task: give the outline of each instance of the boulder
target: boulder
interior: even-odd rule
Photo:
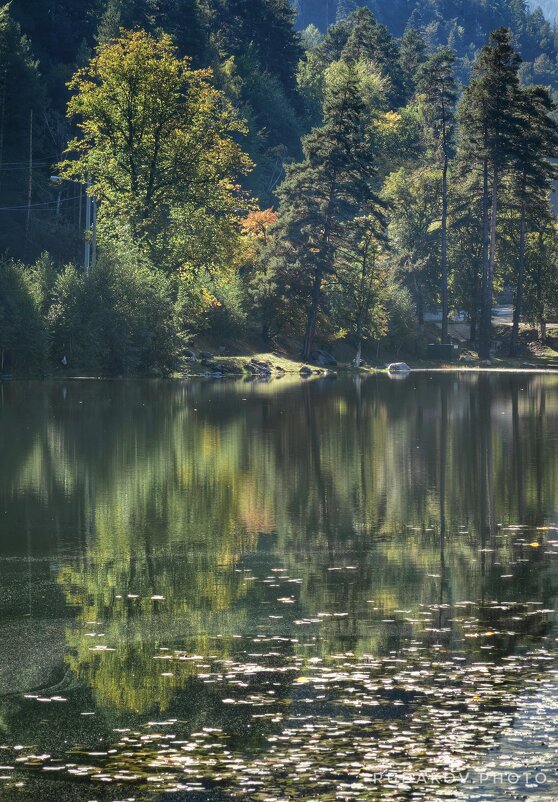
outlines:
[[[387,367],[388,372],[393,373],[405,373],[410,372],[411,369],[406,362],[398,362],[396,363],[390,363]]]
[[[311,360],[316,364],[322,367],[331,367],[337,365],[337,361],[332,355],[327,352],[323,350],[318,349],[311,352],[310,355]]]
[[[196,355],[194,351],[189,349],[184,352],[184,356],[187,362],[196,362]]]
[[[265,375],[267,376],[272,374],[272,368],[270,364],[266,362],[254,359],[253,359],[245,366],[250,373],[257,374]]]
[[[312,369],[305,365],[303,365],[300,369],[299,373],[301,374],[299,375],[306,377],[312,375]]]

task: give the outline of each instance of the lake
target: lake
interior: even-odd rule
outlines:
[[[558,635],[555,615],[558,580],[558,375],[415,372],[401,381],[381,375],[358,378],[255,380],[0,382],[0,798],[8,802],[170,802],[384,800],[552,800],[558,796]]]

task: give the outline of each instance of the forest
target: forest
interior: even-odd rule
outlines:
[[[350,345],[357,368],[370,354],[413,353],[429,313],[441,311],[440,342],[449,343],[452,318],[470,323],[471,345],[485,361],[494,354],[493,303],[506,295],[513,301],[513,324],[504,348],[510,357],[521,355],[521,324],[529,324],[543,343],[558,312],[558,228],[551,194],[558,175],[558,27],[522,0],[371,0],[365,4],[347,0],[143,0],[11,0],[0,13],[0,374],[37,374],[62,370],[118,375],[168,375],[179,369],[192,342],[248,340],[271,352],[283,337],[308,361],[317,348],[340,342]]]

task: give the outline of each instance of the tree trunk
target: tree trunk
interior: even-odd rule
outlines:
[[[478,348],[480,353],[482,330],[482,312],[488,273],[488,252],[489,230],[489,204],[488,181],[488,162],[485,158],[483,162],[483,189],[482,212],[482,269],[480,293],[480,303],[477,304],[480,314],[480,318],[478,327],[479,331],[479,339]]]
[[[320,301],[322,278],[322,269],[317,269],[313,284],[310,305],[308,310],[307,325],[304,341],[302,355],[303,359],[308,360],[313,347]]]
[[[486,273],[486,281],[484,282],[482,303],[481,326],[479,348],[479,356],[484,359],[490,358],[491,335],[492,319],[492,308],[494,273],[496,242],[496,229],[498,205],[498,190],[499,178],[498,169],[495,165],[493,177],[491,213],[490,220],[490,249]]]
[[[540,330],[540,338],[543,343],[546,339],[546,323],[544,305],[542,287],[541,264],[541,254],[537,260],[537,307]],[[543,239],[542,231],[539,231],[539,252],[542,253]]]
[[[361,363],[362,353],[362,344],[363,324],[362,313],[361,313],[358,320],[357,327],[357,348],[354,363],[355,368],[359,368]]]
[[[442,182],[442,219],[441,242],[442,304],[442,343],[449,344],[448,323],[448,280],[447,257],[447,212],[448,204],[447,193],[448,195],[447,186],[448,159],[446,154],[444,158]]]
[[[261,334],[262,340],[267,344],[270,340],[270,322],[266,319],[262,322],[261,329]]]
[[[418,323],[421,328],[424,326],[424,307],[422,290],[417,279],[415,274],[414,280],[416,299],[416,305],[417,317]]]
[[[526,210],[524,198],[522,199],[521,208],[519,250],[518,269],[514,308],[513,315],[513,321],[510,348],[510,356],[513,357],[517,355],[520,322],[522,309],[525,260],[526,219]]]

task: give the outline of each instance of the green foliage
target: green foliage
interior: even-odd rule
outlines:
[[[537,70],[544,70],[545,82],[556,84],[558,77],[558,36],[551,22],[555,21],[557,5],[555,0],[525,2],[521,0],[469,0],[465,3],[454,0],[393,0],[386,1],[360,0],[355,3],[345,0],[332,0],[328,3],[318,0],[298,0],[300,26],[316,25],[323,32],[337,19],[341,19],[340,26],[346,22],[346,12],[357,6],[372,10],[379,22],[386,26],[392,35],[405,38],[411,29],[419,31],[432,50],[448,46],[455,51],[458,61],[460,78],[465,79],[477,51],[484,45],[491,31],[503,26],[510,29],[531,74],[535,64]],[[541,13],[539,6],[544,8],[547,18]],[[406,79],[412,78],[412,74],[406,71]],[[534,81],[541,81],[535,74]],[[406,91],[410,88],[407,82]]]
[[[339,250],[337,257],[337,281],[332,290],[332,311],[340,331],[349,333],[356,342],[355,366],[360,366],[363,341],[367,340],[378,341],[387,331],[387,314],[388,286],[390,275],[389,263],[384,251],[385,239],[382,227],[377,219],[371,215],[355,218],[352,223],[352,236],[345,247]]]
[[[35,372],[42,369],[45,365],[47,345],[47,333],[45,323],[40,311],[40,297],[33,284],[29,270],[23,264],[4,258],[0,263],[0,373],[13,371],[22,373]]]
[[[555,221],[547,226],[529,234],[527,238],[526,249],[526,263],[524,297],[525,309],[525,318],[530,322],[539,326],[541,338],[544,339],[546,335],[546,322],[557,320],[558,312],[558,232]]]
[[[491,33],[489,44],[482,49],[473,67],[472,81],[465,91],[459,107],[461,160],[483,170],[483,245],[482,296],[480,301],[481,321],[479,344],[479,353],[485,358],[490,358],[491,344],[492,310],[496,263],[498,212],[503,174],[511,165],[523,134],[520,117],[518,113],[519,91],[518,69],[521,60],[513,45],[510,31],[503,27]],[[489,180],[491,185],[490,218],[488,214],[489,199]]]
[[[388,330],[384,342],[384,348],[389,353],[397,353],[400,349],[412,353],[416,350],[417,333],[416,308],[408,288],[397,280],[395,275],[391,272],[385,290],[385,307],[388,323]]]
[[[428,144],[437,156],[442,160],[451,156],[455,122],[455,107],[457,92],[454,74],[454,55],[450,50],[442,49],[431,55],[420,67],[417,74],[416,88],[419,94],[419,103],[424,116],[425,124],[425,133],[428,140]]]
[[[234,193],[236,173],[249,168],[249,163],[233,135],[245,130],[234,110],[222,93],[210,84],[210,71],[191,69],[187,60],[177,58],[170,36],[164,35],[156,39],[141,31],[123,32],[117,40],[101,47],[87,67],[77,72],[70,83],[73,94],[68,107],[68,116],[78,120],[79,135],[69,145],[70,158],[61,165],[62,174],[67,178],[84,182],[90,174],[93,192],[101,203],[101,235],[111,228],[114,221],[127,223],[135,240],[147,246],[153,256],[158,255],[155,240],[162,235],[166,239],[173,236],[173,211],[189,204],[198,209],[211,209],[214,215],[220,215]]]
[[[412,98],[416,88],[416,81],[419,68],[426,58],[426,44],[419,31],[412,27],[408,27],[401,38],[399,45],[399,62],[403,76],[404,87],[407,100]]]
[[[116,258],[102,257],[87,275],[70,264],[57,277],[52,289],[48,320],[51,337],[52,362],[59,366],[65,356],[70,371],[81,370],[106,374],[128,374],[169,373],[176,366],[181,344],[175,323],[172,280],[144,264],[138,256],[121,254]]]
[[[440,253],[439,246],[441,211],[441,193],[442,175],[440,170],[435,168],[416,169],[412,171],[402,168],[387,177],[384,188],[384,194],[390,210],[389,235],[392,248],[392,258],[415,301],[419,322],[423,322],[423,313],[437,304],[440,272]]]
[[[366,133],[366,109],[360,89],[359,73],[354,62],[340,62],[328,73],[324,106],[324,125],[311,131],[304,141],[304,161],[290,168],[279,192],[281,203],[281,237],[289,254],[288,261],[293,267],[290,281],[294,292],[306,298],[307,320],[304,354],[307,358],[312,349],[318,317],[322,308],[323,280],[336,273],[336,255],[352,235],[351,225],[355,216],[369,214],[379,221],[383,220],[381,205],[374,191],[375,169],[370,137]]]
[[[485,357],[490,353],[490,308],[499,289],[515,288],[515,339],[523,311],[542,325],[553,304],[543,284],[554,287],[554,260],[550,257],[554,217],[548,201],[558,140],[551,92],[522,84],[530,80],[557,85],[558,34],[538,11],[530,15],[522,0],[448,0],[372,2],[298,0],[300,35],[294,28],[294,5],[285,0],[15,0],[0,10],[0,207],[3,247],[27,263],[48,252],[25,271],[16,261],[6,267],[5,330],[16,331],[18,304],[24,320],[35,312],[43,334],[35,351],[27,338],[17,359],[10,333],[9,363],[30,370],[49,350],[51,366],[66,356],[73,368],[107,373],[166,372],[175,365],[184,333],[233,337],[257,326],[266,340],[281,330],[303,338],[306,357],[318,335],[346,334],[358,342],[400,335],[412,343],[409,309],[422,322],[424,310],[442,304],[442,338],[446,340],[449,308],[466,310]],[[84,199],[81,184],[89,175],[99,204],[97,265],[87,276],[75,267],[59,268],[83,253]],[[458,88],[454,74],[465,86],[455,115]],[[59,169],[63,182],[48,180]]]

